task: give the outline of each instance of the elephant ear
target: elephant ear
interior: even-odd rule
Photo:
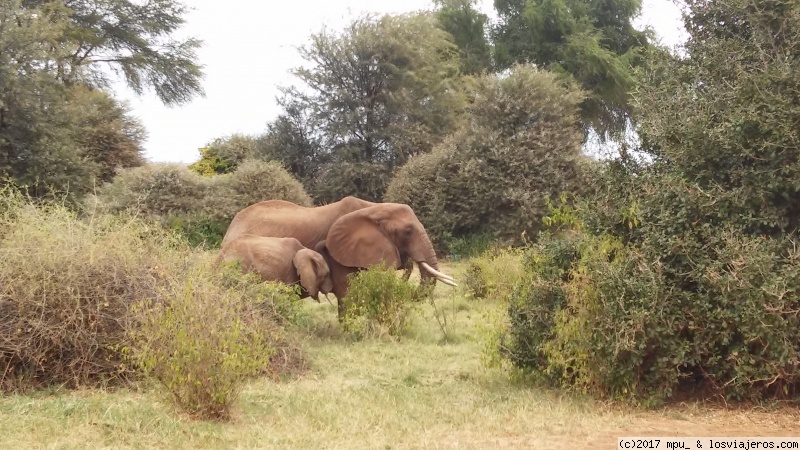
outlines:
[[[312,298],[317,299],[318,289],[320,282],[317,265],[314,260],[312,251],[307,249],[300,249],[295,255],[293,259],[293,263],[297,271],[300,281],[301,286],[307,291]]]
[[[377,221],[370,217],[369,213],[372,208],[366,208],[349,213],[338,219],[330,229],[326,238],[326,246],[331,256],[343,266],[352,267],[367,268],[384,263],[393,268],[398,268],[400,264],[400,255],[396,246],[380,226]]]

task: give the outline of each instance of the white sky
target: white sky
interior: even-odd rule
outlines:
[[[164,107],[152,92],[138,97],[121,84],[116,84],[117,97],[129,102],[133,114],[139,118],[147,130],[148,138],[145,144],[146,156],[152,161],[194,162],[199,158],[198,149],[214,139],[235,133],[254,134],[264,132],[267,123],[281,112],[274,98],[279,94],[278,87],[296,83],[289,70],[304,63],[295,48],[306,43],[311,34],[319,31],[323,25],[336,29],[342,28],[350,19],[365,12],[398,13],[432,8],[430,0],[297,0],[281,2],[258,0],[185,0],[185,4],[194,8],[178,36],[192,36],[205,41],[198,53],[199,62],[204,66],[205,77],[203,83],[206,95],[180,107]],[[643,14],[638,23],[652,26],[666,45],[673,46],[680,43],[683,37],[679,11],[670,0],[644,0]],[[493,17],[492,0],[480,0],[481,10]]]

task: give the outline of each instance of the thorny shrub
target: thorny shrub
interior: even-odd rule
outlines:
[[[198,342],[199,347],[215,348],[213,337],[230,329],[263,326],[264,340],[273,348],[272,367],[263,368],[272,377],[302,365],[302,355],[290,336],[282,332],[283,324],[299,321],[299,310],[294,297],[239,273],[210,271],[207,257],[160,228],[135,217],[94,214],[81,218],[61,204],[33,203],[11,187],[0,188],[0,371],[0,388],[5,391],[22,391],[56,385],[64,387],[113,386],[136,378],[137,371],[125,354],[126,348],[137,353],[130,340],[153,316],[139,316],[134,307],[147,303],[161,309],[191,297],[212,310],[217,299],[222,303],[215,308],[232,323],[216,322],[221,330],[206,327],[204,331],[210,342]],[[258,311],[235,318],[224,311]],[[249,298],[249,306],[235,306],[235,298]],[[153,336],[156,332],[150,328],[146,334]]]
[[[311,200],[300,183],[275,162],[247,160],[238,165],[233,173],[204,177],[178,164],[150,164],[140,167],[121,171],[112,182],[104,187],[91,199],[101,210],[113,212],[130,212],[161,221],[162,224],[181,233],[194,245],[203,244],[214,247],[220,243],[229,222],[237,212],[251,204],[266,200],[279,199],[305,206],[311,206]]]

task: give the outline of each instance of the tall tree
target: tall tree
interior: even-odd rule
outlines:
[[[461,66],[461,73],[470,75],[492,70],[492,49],[488,37],[488,16],[476,9],[477,0],[435,0],[438,6],[437,17],[441,27],[451,35],[460,52]]]
[[[642,51],[649,47],[652,33],[635,29],[631,22],[641,11],[641,0],[495,0],[494,5],[500,20],[494,30],[495,55],[499,68],[505,68],[517,62],[530,62],[559,73],[572,75],[590,95],[581,105],[585,131],[595,130],[602,139],[623,136],[631,117],[630,92],[634,83],[633,68],[641,63]]]
[[[307,184],[317,175],[321,167],[328,163],[331,156],[324,151],[320,141],[321,137],[313,128],[309,116],[309,110],[292,98],[283,98],[278,100],[285,111],[273,121],[267,124],[267,130],[258,140],[256,148],[256,158],[279,161],[291,173]]]
[[[145,13],[136,6],[117,1],[78,2],[64,1],[0,0],[0,178],[13,180],[29,187],[34,194],[45,195],[53,190],[62,191],[78,196],[99,182],[108,181],[119,167],[132,167],[143,163],[141,143],[145,132],[124,106],[101,90],[100,62],[115,59],[114,64],[151,84],[166,103],[179,103],[197,91],[196,79],[171,76],[183,69],[159,66],[155,61],[171,61],[173,57],[162,58],[154,42],[169,42],[168,33],[175,28],[155,24],[179,20],[170,0],[146,3],[154,8]],[[128,28],[138,36],[128,35],[129,40],[137,42],[142,54],[126,59],[125,53],[133,50],[120,39],[107,37],[115,34],[115,27]],[[103,17],[96,19],[95,28],[85,26],[80,11],[92,7]],[[151,19],[137,21],[128,16],[133,10]],[[198,75],[197,66],[191,63],[187,71]]]
[[[80,155],[76,144],[70,137],[71,124],[66,101],[66,88],[55,78],[55,69],[50,62],[64,57],[68,50],[57,44],[67,26],[65,18],[68,12],[64,7],[57,4],[49,4],[39,8],[23,8],[20,0],[3,0],[0,10],[0,178],[13,180],[21,184],[32,186],[42,182],[58,189],[74,188],[90,176],[93,168]]]
[[[59,79],[68,83],[79,82],[99,87],[107,86],[108,78],[103,69],[108,68],[123,76],[129,86],[139,95],[150,87],[166,105],[181,104],[202,93],[201,83],[202,71],[196,60],[196,50],[202,43],[196,39],[177,40],[172,34],[183,25],[187,8],[178,0],[23,0],[22,8],[58,8],[66,11],[66,25],[56,41],[68,51],[54,61]]]
[[[378,17],[366,16],[355,20],[341,33],[325,30],[312,36],[310,45],[300,48],[301,54],[312,66],[295,69],[294,73],[306,86],[302,88],[292,87],[284,91],[307,116],[311,128],[318,133],[322,148],[330,150],[332,162],[356,163],[355,167],[368,167],[372,164],[380,164],[390,169],[403,164],[409,157],[426,152],[456,126],[463,108],[463,97],[456,85],[459,69],[458,50],[448,33],[437,26],[436,18],[432,14]],[[383,194],[381,188],[372,196]]]

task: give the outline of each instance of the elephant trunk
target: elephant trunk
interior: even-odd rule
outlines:
[[[426,235],[424,240],[425,246],[424,257],[415,260],[420,268],[421,283],[425,284],[432,283],[434,279],[446,284],[453,286],[457,286],[454,279],[450,276],[439,271],[437,258],[430,239]]]

